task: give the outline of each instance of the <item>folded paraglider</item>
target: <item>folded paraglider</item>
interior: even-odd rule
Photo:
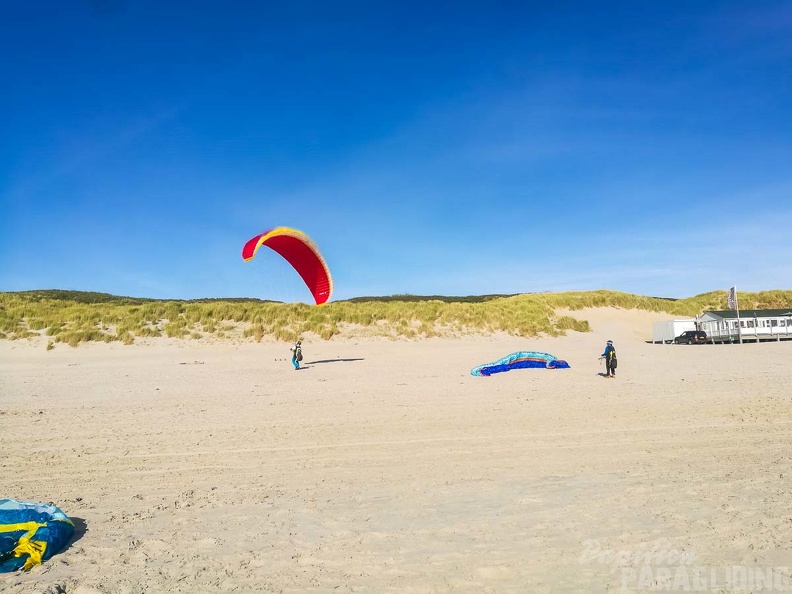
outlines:
[[[531,368],[562,369],[571,367],[566,361],[561,360],[550,354],[530,351],[520,351],[509,355],[491,363],[481,365],[476,367],[471,370],[471,374],[475,376],[486,376],[519,368]]]
[[[10,499],[0,499],[0,572],[11,572],[19,569],[28,570],[50,558],[66,545],[74,533],[74,524],[61,510],[53,505],[22,502]]]

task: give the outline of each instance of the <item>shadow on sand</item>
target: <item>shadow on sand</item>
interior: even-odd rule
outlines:
[[[62,553],[68,550],[78,541],[83,537],[88,530],[87,524],[85,520],[79,517],[69,516],[69,519],[74,523],[74,532],[72,537],[64,548],[58,553]]]
[[[343,362],[347,362],[362,361],[366,359],[362,358],[352,358],[342,359],[341,358],[337,359],[319,360],[307,362],[306,361],[305,365],[310,365],[328,363]]]

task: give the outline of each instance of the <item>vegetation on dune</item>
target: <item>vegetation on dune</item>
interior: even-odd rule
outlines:
[[[0,293],[0,339],[21,339],[47,335],[49,349],[59,342],[75,346],[82,342],[116,341],[131,345],[137,338],[167,337],[194,340],[209,336],[226,339],[291,341],[310,333],[326,340],[338,335],[370,335],[411,338],[506,332],[519,336],[559,335],[569,331],[589,332],[589,324],[558,312],[595,307],[614,307],[662,312],[673,315],[692,316],[706,311],[726,309],[726,291],[719,291],[677,300],[603,291],[455,297],[421,297],[412,295],[361,298],[335,302],[319,307],[302,304],[287,304],[249,299],[205,299],[189,301],[169,301],[69,291],[34,291],[15,293]],[[748,309],[792,307],[792,291],[778,290],[739,294],[741,308]]]

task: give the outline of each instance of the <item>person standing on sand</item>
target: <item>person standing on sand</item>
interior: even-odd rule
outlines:
[[[615,378],[616,373],[617,361],[616,352],[612,340],[607,340],[605,351],[604,351],[600,358],[604,358],[606,366],[606,373],[605,377],[611,378]]]
[[[291,349],[290,347],[290,351],[292,351],[292,357],[291,361],[293,365],[295,370],[300,369],[300,361],[302,361],[301,341],[299,339]]]

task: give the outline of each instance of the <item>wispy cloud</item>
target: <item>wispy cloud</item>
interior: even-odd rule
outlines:
[[[142,116],[133,121],[118,125],[103,124],[91,129],[77,131],[57,144],[51,149],[55,156],[50,163],[12,182],[6,192],[8,199],[12,200],[24,198],[41,190],[54,180],[86,171],[94,167],[99,167],[102,161],[123,150],[178,116],[180,109],[175,106],[150,115]]]

